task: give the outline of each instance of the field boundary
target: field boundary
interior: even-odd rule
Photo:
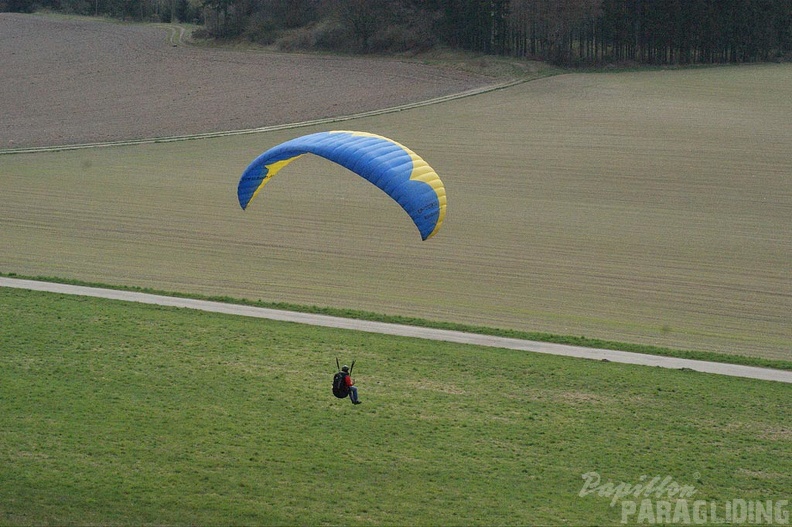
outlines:
[[[513,79],[508,81],[416,102],[351,114],[254,128],[200,133],[194,134],[112,141],[77,144],[44,146],[10,149],[0,149],[0,155],[22,154],[66,151],[119,146],[127,146],[177,142],[182,141],[246,135],[292,129],[348,121],[356,119],[399,112],[500,90],[537,79]]]
[[[91,297],[197,310],[325,327],[482,346],[518,350],[599,361],[658,367],[786,383],[792,384],[792,372],[767,368],[619,351],[550,343],[432,328],[346,318],[335,316],[291,311],[145,293],[13,278],[0,277],[0,287],[5,287],[63,294]]]

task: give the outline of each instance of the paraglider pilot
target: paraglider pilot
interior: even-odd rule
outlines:
[[[345,378],[345,383],[349,391],[349,397],[353,404],[360,404],[361,402],[358,398],[358,392],[357,388],[353,379],[349,373],[349,367],[345,365],[342,368],[342,372],[346,373]]]

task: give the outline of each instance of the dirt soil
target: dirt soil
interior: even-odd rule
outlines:
[[[411,61],[373,57],[348,57],[231,50],[191,46],[184,40],[179,26],[124,24],[95,19],[0,13],[0,150],[188,135],[228,130],[242,130],[351,114],[416,102],[497,83],[497,79]]]

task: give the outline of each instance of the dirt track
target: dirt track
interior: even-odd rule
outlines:
[[[494,79],[411,62],[378,58],[358,58],[211,49],[190,46],[179,42],[179,28],[165,25],[132,25],[77,18],[0,13],[0,114],[0,149],[35,147],[188,135],[227,130],[242,130],[362,112],[444,96],[495,83]]]
[[[8,287],[74,295],[86,296],[185,308],[252,317],[368,332],[484,346],[512,349],[572,357],[674,369],[686,369],[700,372],[788,383],[792,383],[792,372],[740,365],[658,356],[611,350],[605,350],[566,345],[538,342],[445,330],[344,318],[223,303],[108,289],[60,284],[0,277],[0,287]]]

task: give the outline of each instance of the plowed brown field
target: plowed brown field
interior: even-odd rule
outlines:
[[[99,142],[246,129],[351,114],[420,101],[494,83],[492,78],[412,62],[377,58],[354,58],[198,48],[182,44],[177,26],[124,24],[87,19],[0,13],[0,149]]]

